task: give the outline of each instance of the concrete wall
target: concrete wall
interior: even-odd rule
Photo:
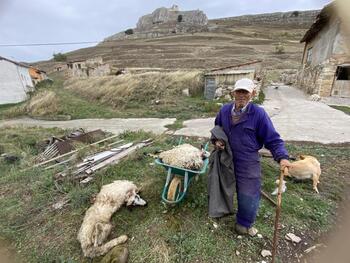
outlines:
[[[20,66],[8,61],[4,60],[0,60],[0,104],[17,103],[23,101],[27,98],[27,92],[34,89],[32,81],[30,77],[28,68]]]
[[[307,43],[305,50],[304,59],[303,63],[305,64],[307,59],[307,50],[312,47],[312,53],[310,66],[313,67],[323,62],[331,57],[333,53],[333,49],[335,40],[338,34],[338,40],[339,38],[340,23],[338,18],[332,18],[329,22],[311,41]],[[336,45],[339,49],[339,40]]]

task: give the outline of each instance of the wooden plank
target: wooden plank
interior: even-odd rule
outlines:
[[[38,167],[46,164],[59,159],[66,156],[70,155],[88,147],[99,144],[100,143],[104,142],[111,139],[118,137],[120,135],[116,135],[109,137],[94,143],[88,145],[72,151],[62,155],[60,155],[56,157],[51,159],[37,164],[31,167],[32,168]],[[122,139],[121,141],[123,141]]]
[[[48,170],[63,164],[67,163],[71,161],[70,157],[69,159],[63,161],[52,165],[44,168],[44,170]]]
[[[102,162],[90,168],[85,171],[87,174],[91,174],[100,169],[108,165],[115,164],[119,163],[119,161],[137,150],[152,143],[152,142],[148,140],[149,141],[139,143],[121,152]]]

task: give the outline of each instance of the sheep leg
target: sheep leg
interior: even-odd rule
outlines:
[[[91,252],[90,257],[95,257],[100,256],[105,254],[114,247],[118,245],[126,242],[128,238],[126,235],[122,235],[117,238],[113,239],[101,246],[97,247],[92,247],[92,251]]]

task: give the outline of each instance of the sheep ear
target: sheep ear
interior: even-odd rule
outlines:
[[[302,161],[303,159],[304,161],[305,157],[304,155],[300,155],[299,157]]]
[[[125,199],[126,205],[129,206],[132,204],[133,200],[131,198],[134,194],[135,196],[135,190],[133,189],[131,189],[127,191]]]

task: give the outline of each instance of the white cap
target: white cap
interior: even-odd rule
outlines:
[[[252,93],[255,87],[255,86],[254,82],[250,79],[246,78],[244,78],[237,81],[236,82],[234,87],[234,91],[239,90],[245,90],[251,93]]]

